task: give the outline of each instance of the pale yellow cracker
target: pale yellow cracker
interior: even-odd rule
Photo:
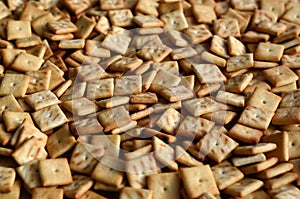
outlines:
[[[5,74],[1,82],[0,87],[0,95],[3,96],[11,94],[15,96],[16,97],[24,97],[29,83],[29,76],[20,74]]]
[[[13,69],[14,69],[21,72],[34,71],[38,70],[42,65],[44,61],[43,59],[30,54],[24,53],[20,53],[13,62],[10,67]]]
[[[228,51],[227,41],[223,38],[217,35],[214,35],[211,42],[210,50],[214,53],[224,58],[229,58]]]
[[[34,161],[18,167],[16,169],[17,172],[24,182],[26,187],[30,189],[35,188],[33,187],[38,187],[42,186],[42,185],[39,172],[39,165],[38,161]]]
[[[257,190],[262,187],[264,183],[262,181],[254,179],[248,178],[244,178],[244,179],[232,185],[225,189],[225,193],[231,195],[235,197],[243,197]]]
[[[258,45],[254,55],[255,59],[265,61],[280,61],[281,58],[283,54],[284,46],[282,45],[269,43],[261,42]]]
[[[236,124],[229,130],[228,135],[229,136],[240,141],[247,143],[253,144],[257,144],[260,140],[263,135],[263,131],[243,125],[239,124]]]
[[[93,182],[90,177],[89,177],[82,175],[74,175],[72,176],[73,180],[73,183],[69,185],[63,187],[64,191],[64,195],[70,198],[78,198],[80,197],[92,187],[93,183]]]
[[[7,39],[10,40],[20,39],[30,37],[32,33],[31,30],[30,22],[29,21],[25,21],[19,20],[20,21],[13,20],[9,20],[7,24]]]
[[[2,193],[7,193],[13,190],[14,183],[16,175],[16,173],[14,169],[12,168],[1,167],[3,166],[0,167],[1,183],[0,182],[1,186],[0,191]]]

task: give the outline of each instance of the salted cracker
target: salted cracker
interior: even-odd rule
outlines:
[[[278,108],[275,113],[274,117],[272,119],[272,124],[281,125],[285,125],[298,124],[299,122],[299,114],[300,108],[298,107],[292,107],[290,108]]]
[[[264,70],[263,73],[264,76],[276,87],[286,85],[292,83],[300,78],[291,70],[291,69],[284,65],[282,65],[280,66]]]
[[[236,124],[229,130],[228,135],[230,137],[246,143],[253,144],[257,144],[260,140],[263,135],[263,131],[253,128],[240,124]]]
[[[138,198],[150,199],[152,198],[153,192],[151,190],[143,189],[137,189],[129,187],[124,187],[121,191],[120,195],[120,199],[128,199],[133,197]]]
[[[213,6],[208,5],[194,4],[192,8],[193,13],[198,23],[206,23],[210,24],[217,18],[214,10]]]
[[[223,38],[217,35],[214,35],[212,38],[211,44],[210,46],[210,50],[214,53],[224,58],[229,58],[228,51],[228,47],[227,40],[226,40]]]
[[[240,36],[240,28],[237,20],[233,18],[225,18],[221,19],[215,20],[213,25],[214,31],[215,34],[220,36],[224,38],[228,38],[229,36],[238,37]]]
[[[84,97],[82,98],[80,98],[66,101],[62,102],[62,107],[63,107],[67,110],[75,115],[82,116],[94,113],[98,111],[99,110],[97,105],[95,103],[88,99]]]
[[[192,66],[193,70],[200,81],[202,83],[217,83],[226,81],[227,78],[225,77],[221,71],[216,65],[212,64],[196,64]]]
[[[34,161],[29,163],[28,163],[18,167],[16,169],[17,172],[24,182],[26,187],[30,189],[34,189],[33,188],[42,186],[42,185],[39,172],[39,165],[38,161]]]
[[[46,197],[53,198],[62,199],[63,197],[63,190],[62,188],[48,187],[37,187],[32,190],[32,199],[37,199],[42,197]]]
[[[29,76],[21,74],[5,74],[1,82],[0,87],[0,95],[3,96],[12,94],[13,95],[16,97],[24,97],[29,83]]]
[[[160,16],[160,18],[164,23],[164,28],[168,29],[172,29],[175,30],[180,31],[184,29],[188,28],[188,24],[185,17],[183,12],[180,10],[174,10],[176,11],[169,12],[165,14]]]
[[[68,185],[63,187],[64,193],[64,195],[70,198],[79,198],[92,187],[93,183],[93,182],[90,177],[89,177],[82,175],[74,175],[72,176],[73,180],[72,184]]]
[[[258,60],[267,61],[280,61],[281,58],[283,54],[284,46],[282,45],[270,43],[262,42],[261,41],[258,45],[254,55],[254,58]]]
[[[264,161],[254,164],[253,164],[246,166],[240,168],[241,171],[246,175],[252,174],[259,173],[266,170],[267,169],[271,168],[273,166],[278,162],[278,158],[274,157],[273,157]]]
[[[264,183],[262,181],[250,178],[244,178],[244,179],[230,186],[224,190],[225,193],[235,197],[243,197],[255,191],[256,191],[263,186]]]
[[[280,188],[281,186],[286,185],[294,181],[298,178],[298,174],[292,172],[288,172],[276,178],[269,179],[265,181],[264,186],[265,188],[272,189]]]
[[[9,20],[7,24],[7,39],[10,40],[20,39],[29,37],[32,35],[30,23],[29,21],[15,20]]]
[[[0,182],[1,186],[0,191],[2,193],[7,193],[13,190],[14,183],[16,175],[16,173],[14,169],[12,168],[1,167],[3,166],[0,167],[1,183]]]
[[[234,151],[234,154],[239,155],[254,155],[256,154],[268,152],[273,150],[277,148],[277,145],[273,143],[259,143],[255,145],[241,146],[237,147]]]

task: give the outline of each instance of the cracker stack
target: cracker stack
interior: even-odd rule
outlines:
[[[57,199],[69,198],[84,199],[118,198],[123,199],[189,199],[244,198],[275,199],[300,198],[300,82],[300,3],[294,0],[143,0],[51,0],[47,1],[7,0],[0,3],[0,199],[40,198]]]

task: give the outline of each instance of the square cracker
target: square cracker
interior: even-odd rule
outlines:
[[[214,195],[218,195],[219,193],[216,182],[214,178],[213,173],[209,165],[204,165],[202,166],[192,167],[186,168],[182,168],[181,167],[180,172],[187,195],[191,198],[196,198],[202,195],[203,193],[208,192],[213,194]]]
[[[100,6],[101,10],[116,10],[123,9],[125,7],[124,0],[108,0],[110,1],[104,0],[100,0]]]
[[[279,160],[279,162],[288,161],[289,159],[289,147],[288,136],[287,132],[283,131],[281,132],[276,132],[276,133],[265,136],[262,139],[262,141],[265,142],[275,143],[277,146],[278,147],[274,150],[267,153],[266,154],[267,157],[277,157]]]
[[[248,73],[244,74],[236,76],[229,78],[227,82],[225,82],[225,90],[231,92],[236,93],[240,93],[244,91],[245,89],[250,83],[253,78],[253,74],[251,73]]]
[[[21,74],[5,74],[1,82],[0,87],[0,95],[2,96],[11,94],[15,96],[16,97],[24,97],[29,83],[29,76]]]
[[[159,15],[158,9],[159,3],[157,1],[153,0],[139,0],[136,6],[136,11],[140,12],[146,15],[152,15],[156,17],[160,16]]]
[[[91,2],[88,0],[63,0],[64,5],[73,13],[76,15],[77,15],[88,9],[91,5]]]
[[[71,172],[69,167],[68,160],[65,158],[59,158],[57,159],[50,159],[40,160],[39,163],[39,170],[41,178],[42,184],[44,186],[49,186],[64,185],[71,184],[73,180],[72,179]]]
[[[123,180],[124,174],[121,169],[123,168],[123,162],[121,162],[121,160],[114,157],[108,156],[103,156],[98,163],[93,171],[91,175],[92,179],[103,183],[109,185],[116,187],[120,186],[121,185]]]
[[[242,113],[238,121],[238,123],[242,124],[249,127],[255,128],[261,130],[266,130],[268,127],[271,121],[274,114],[273,112],[265,111],[259,108],[254,107],[250,106],[247,106]]]
[[[88,191],[79,198],[80,199],[108,199],[105,197],[100,195],[95,192],[88,190],[90,191]]]
[[[48,153],[51,158],[56,158],[60,156],[71,149],[75,145],[76,141],[74,136],[71,134],[70,129],[68,124],[65,124],[57,131],[48,137],[47,145],[46,145]]]
[[[80,173],[87,174],[91,174],[94,168],[98,162],[98,159],[104,154],[104,150],[103,147],[100,147],[89,144],[78,142],[72,154],[70,161],[70,166],[71,170]]]
[[[6,132],[6,128],[4,124],[5,123],[1,123],[0,126],[0,144],[3,145],[7,145],[10,141],[13,135],[13,134],[7,131]]]
[[[27,94],[33,93],[46,90],[49,89],[51,77],[52,72],[50,71],[52,70],[40,70],[36,71],[31,71],[24,73],[29,76],[29,82],[28,87],[26,91]]]
[[[79,198],[93,186],[93,180],[90,179],[92,178],[82,175],[73,175],[73,183],[69,185],[63,187],[64,193],[65,196],[69,198]]]
[[[198,23],[206,23],[211,24],[217,17],[214,10],[213,6],[207,5],[195,4],[192,6],[192,10],[195,17]]]
[[[1,19],[8,17],[11,13],[11,12],[6,6],[4,3],[5,2],[0,2],[0,14],[1,12],[0,16],[0,20]]]
[[[238,146],[238,143],[236,142],[225,134],[225,133],[220,132],[223,130],[219,129],[217,132],[219,133],[219,137],[216,138],[216,143],[215,145],[208,154],[208,157],[219,163],[223,161],[224,159],[228,157],[231,152]]]
[[[211,51],[219,56],[223,57],[224,58],[229,58],[228,49],[228,43],[227,45],[228,41],[223,38],[217,35],[214,35],[212,39],[210,47],[210,51]]]
[[[22,72],[33,71],[37,71],[42,65],[44,61],[44,59],[38,57],[31,54],[25,53],[20,53],[13,62],[10,66],[13,69]]]
[[[140,49],[137,54],[141,58],[149,61],[150,60],[154,62],[160,62],[169,55],[172,51],[172,49],[165,45],[160,43],[160,42],[154,40],[149,42]]]
[[[232,36],[229,36],[228,39],[228,50],[229,54],[233,56],[242,55],[246,53],[246,48],[244,44],[239,40]]]
[[[247,102],[247,105],[256,107],[266,111],[274,112],[277,108],[282,98],[279,96],[262,88],[256,87],[254,91],[251,96]]]
[[[48,187],[50,188],[42,187],[37,187],[32,190],[32,199],[50,198],[63,199],[63,197],[64,193],[62,188]]]
[[[30,21],[14,20],[9,20],[7,24],[7,39],[10,40],[20,39],[24,38],[31,37],[31,30]]]
[[[257,190],[262,187],[264,183],[262,181],[254,179],[248,178],[244,178],[244,179],[230,186],[224,190],[225,193],[230,195],[232,196],[239,197],[243,197]]]
[[[288,125],[299,124],[300,118],[300,107],[292,107],[290,108],[278,108],[275,113],[274,117],[272,119],[272,124],[277,125]]]
[[[156,124],[158,126],[165,131],[170,134],[175,134],[175,131],[178,127],[180,123],[181,119],[181,115],[178,111],[173,108],[170,108],[166,110],[157,121]]]
[[[300,159],[292,159],[294,160],[289,160],[289,162],[293,164],[293,169],[291,170],[299,175],[300,175]],[[297,181],[297,185],[299,185],[300,184],[300,180],[298,177]]]
[[[248,143],[251,144],[257,144],[260,140],[263,135],[263,131],[243,125],[239,124],[235,124],[229,131],[227,135],[242,142]]]
[[[134,19],[133,19],[136,24],[143,28],[161,27],[165,24],[162,21],[155,17],[150,15],[144,15],[142,16],[135,16]]]
[[[27,95],[25,98],[25,100],[28,104],[30,106],[36,111],[49,106],[50,106],[61,103],[60,102],[60,101],[56,96],[56,95],[49,90],[44,90],[46,91],[37,92],[30,95]]]
[[[300,158],[300,131],[290,131],[289,133],[288,131],[289,151],[289,159],[293,159]]]
[[[62,102],[62,106],[67,110],[75,115],[80,116],[84,116],[90,114],[95,113],[99,110],[97,105],[95,103],[88,99],[84,97],[82,98],[80,98],[66,101]]]
[[[271,199],[271,197],[263,190],[260,189],[256,191],[251,193],[244,197],[238,197],[235,199],[251,199],[255,198],[264,199]]]
[[[177,135],[186,136],[192,138],[198,139],[202,137],[212,129],[214,125],[214,122],[211,121],[203,118],[198,117],[186,116],[185,118],[180,124],[177,131]]]
[[[18,167],[17,166],[16,170],[19,175],[22,179],[25,184],[26,187],[30,189],[37,187],[41,187],[42,185],[40,177],[39,169],[39,165],[38,161],[34,161]]]
[[[122,9],[120,10],[110,10],[108,13],[109,19],[113,26],[124,27],[130,27],[134,24],[133,21],[133,15],[130,9]]]
[[[120,195],[120,199],[128,199],[132,198],[141,199],[152,199],[153,191],[145,189],[137,189],[129,187],[124,187],[121,191]]]
[[[1,175],[0,182],[0,192],[3,193],[7,193],[11,191],[12,191],[16,175],[16,173],[14,169],[12,168],[8,168],[0,166],[0,177]]]
[[[263,153],[271,151],[277,148],[277,145],[273,143],[260,143],[253,145],[241,146],[237,147],[234,151],[234,154],[241,155],[254,155],[259,153]]]
[[[160,19],[164,22],[165,26],[163,26],[167,29],[171,29],[179,31],[183,31],[181,30],[188,28],[188,24],[183,12],[184,11],[178,10],[176,10],[165,14],[161,16],[160,15]]]
[[[37,160],[46,159],[47,155],[48,155],[46,151],[39,140],[35,137],[31,137],[20,145],[16,149],[12,154],[12,156],[18,164],[22,165],[30,162],[34,160]]]
[[[19,199],[21,195],[21,182],[20,180],[16,180],[14,183],[13,187],[11,192],[7,193],[0,193],[0,198],[11,199]]]
[[[166,198],[170,198],[179,199],[180,197],[180,191],[179,193],[180,187],[180,180],[179,173],[177,172],[170,172],[168,173],[163,173],[153,174],[149,176],[148,177],[148,184],[149,190],[153,191],[152,199]]]
[[[280,163],[259,173],[255,175],[257,178],[264,179],[270,179],[281,175],[292,170],[293,166],[293,164],[291,163]]]
[[[266,180],[265,179],[264,186],[265,188],[270,189],[276,189],[293,182],[294,181],[298,178],[298,174],[292,172],[288,172],[278,177]]]
[[[118,78],[115,79],[115,83],[114,92],[115,95],[128,95],[132,94],[139,93],[142,91],[142,80],[141,75],[132,75],[130,76],[125,76]]]
[[[282,65],[280,66],[264,70],[263,73],[263,74],[266,78],[269,81],[276,87],[277,87],[289,84],[294,82],[298,80],[299,78],[290,68],[284,65]]]
[[[4,110],[2,114],[2,115],[6,128],[7,131],[13,131],[17,129],[23,122],[24,120],[28,120],[32,125],[33,123],[31,117],[29,113],[27,113],[20,111],[16,111]],[[7,136],[3,135],[5,139],[5,137]]]
[[[243,179],[244,175],[239,169],[235,167],[230,163],[227,161],[225,161],[221,163],[216,165],[211,168],[219,190],[222,190],[235,183]]]
[[[240,170],[246,175],[257,173],[261,172],[273,166],[278,162],[278,158],[274,157],[270,158],[264,161],[254,164],[247,166],[241,167]]]
[[[124,107],[125,106],[120,106],[118,107],[104,110],[99,112],[98,117],[98,118],[100,122],[104,128],[104,132],[107,132],[115,128],[121,127],[129,123],[131,120],[129,113]]]
[[[235,167],[236,165],[237,167],[251,164],[264,161],[266,160],[266,156],[262,153],[258,154],[249,156],[245,156],[233,157],[232,156],[231,161]]]
[[[82,15],[76,22],[75,24],[78,29],[75,34],[76,38],[81,39],[86,39],[90,35],[94,28],[96,24],[96,22],[92,19],[84,15]]]
[[[244,69],[252,68],[254,64],[253,58],[253,54],[251,53],[246,53],[248,54],[239,55],[231,57],[227,60],[226,71],[228,72],[232,72]]]
[[[225,77],[221,71],[217,66],[218,65],[210,64],[196,64],[192,65],[193,70],[201,83],[214,83],[225,82],[227,78]]]
[[[78,30],[76,26],[70,21],[66,19],[61,19],[61,20],[49,22],[47,25],[47,26],[50,30],[56,34],[63,34],[67,33],[76,32]]]
[[[284,48],[284,46],[283,45],[275,44],[270,43],[260,42],[257,47],[255,52],[254,56],[256,60],[269,61],[280,61],[281,58],[283,54]]]
[[[237,19],[231,18],[225,18],[221,19],[215,20],[213,25],[214,31],[215,34],[220,36],[224,38],[228,38],[229,36],[238,37],[240,36],[240,28]]]
[[[53,106],[46,107],[37,111],[31,114],[34,120],[38,125],[40,129],[44,132],[60,126],[65,123],[69,121],[68,120],[65,115],[62,111],[58,105],[51,105]]]

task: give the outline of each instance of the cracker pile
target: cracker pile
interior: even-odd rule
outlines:
[[[60,199],[67,198],[90,199],[116,198],[125,199],[177,199],[256,198],[265,199],[300,198],[300,99],[300,2],[289,0],[233,0],[227,1],[197,0],[50,0],[43,1],[7,0],[7,2],[0,1],[0,46],[1,50],[0,73],[0,199],[36,198]]]

